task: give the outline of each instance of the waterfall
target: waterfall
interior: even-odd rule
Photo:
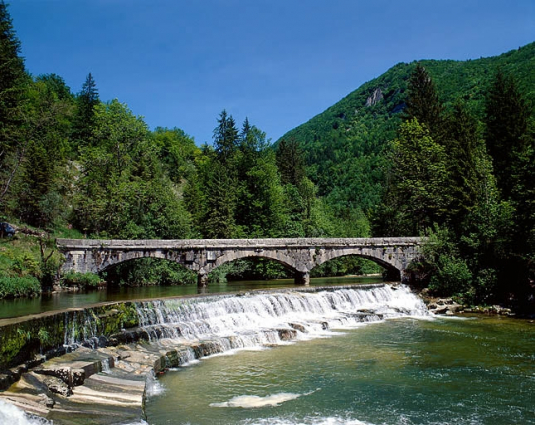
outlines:
[[[423,302],[404,285],[394,287],[379,284],[360,287],[327,288],[270,292],[256,292],[248,294],[212,296],[199,298],[159,300],[137,302],[136,306],[140,327],[151,341],[170,339],[180,342],[189,343],[203,341],[202,347],[203,353],[195,353],[194,359],[204,355],[223,352],[236,349],[279,344],[286,340],[304,338],[324,334],[328,328],[344,328],[357,326],[363,323],[404,316],[428,316],[429,314]]]

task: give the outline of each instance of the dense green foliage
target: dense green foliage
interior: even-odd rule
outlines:
[[[400,125],[398,135],[390,145],[388,179],[383,204],[376,214],[376,231],[386,234],[408,235],[418,233],[432,235],[424,260],[416,269],[428,281],[430,289],[438,295],[456,295],[468,303],[506,302],[529,310],[533,290],[529,282],[535,277],[534,257],[535,247],[535,212],[531,195],[535,176],[533,169],[535,138],[530,130],[533,120],[530,109],[513,76],[505,76],[499,69],[489,89],[485,106],[486,113],[482,122],[485,138],[481,138],[476,119],[469,111],[465,103],[459,100],[450,110],[440,107],[434,109],[439,112],[431,118],[418,114],[407,114],[407,120]],[[423,87],[410,84],[409,100]],[[417,66],[415,73],[421,76],[426,71]]]
[[[275,145],[294,140],[306,154],[307,176],[318,186],[318,194],[326,198],[329,204],[338,210],[360,207],[370,218],[383,195],[386,165],[383,153],[389,150],[389,142],[396,137],[398,126],[405,116],[409,81],[418,63],[399,63],[380,76],[366,83],[320,114],[285,134]],[[499,56],[465,61],[441,60],[424,60],[419,63],[432,79],[434,88],[443,107],[450,110],[460,99],[477,120],[481,121],[485,115],[486,95],[499,67],[504,74],[516,77],[519,92],[530,102],[535,102],[535,42]],[[422,117],[416,117],[422,122]]]
[[[192,138],[178,128],[157,128],[151,131],[143,120],[117,99],[105,102],[99,98],[97,81],[91,72],[75,95],[58,74],[31,77],[25,71],[18,41],[4,3],[0,1],[0,217],[13,223],[46,230],[50,235],[69,232],[88,238],[210,238],[347,237],[432,235],[425,260],[413,269],[436,294],[456,294],[470,302],[521,301],[528,298],[534,273],[535,213],[535,150],[532,103],[535,99],[535,43],[496,57],[465,61],[428,61],[397,65],[271,145],[267,135],[246,118],[240,129],[226,109],[214,118],[213,145],[197,146]],[[44,287],[59,282],[60,256],[54,251],[53,240],[41,236],[28,253],[17,249],[20,237],[2,243],[0,278],[38,278]],[[123,264],[107,272],[107,281],[119,284],[173,284],[194,282],[194,276],[176,264],[150,259]],[[238,278],[289,276],[282,266],[263,260],[240,261],[218,270],[212,278],[219,281],[227,274]],[[337,259],[315,270],[314,274],[344,274],[377,271],[362,259]],[[91,286],[100,284],[96,277],[65,275],[63,284]]]
[[[85,288],[92,288],[99,287],[106,282],[99,276],[95,274],[91,273],[87,273],[67,272],[62,277],[63,284],[70,287]]]
[[[0,277],[0,298],[33,296],[41,293],[41,286],[39,280],[34,277]]]

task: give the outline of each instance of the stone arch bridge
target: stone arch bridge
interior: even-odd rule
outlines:
[[[64,255],[66,260],[63,266],[64,271],[87,272],[97,273],[122,262],[147,257],[164,259],[176,262],[197,273],[199,287],[206,287],[208,280],[208,274],[222,264],[239,259],[256,257],[274,260],[294,271],[296,284],[309,284],[310,272],[313,268],[335,258],[354,255],[372,260],[385,268],[393,280],[404,279],[406,267],[419,255],[420,246],[425,242],[423,238],[415,237],[395,238],[306,238],[284,239],[230,239],[190,240],[102,240],[80,239],[57,239],[57,247]]]

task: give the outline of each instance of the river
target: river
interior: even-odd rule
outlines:
[[[71,292],[67,291],[47,294],[32,298],[0,299],[0,319],[9,318],[60,310],[85,307],[105,302],[113,302],[146,299],[155,299],[171,297],[177,297],[198,294],[197,285],[155,286],[126,287],[116,287],[112,286],[99,290],[75,291]],[[204,289],[204,293],[213,294],[243,291],[270,288],[302,288],[302,285],[296,285],[293,279],[280,279],[276,280],[234,281],[212,284]],[[364,284],[382,282],[382,278],[377,276],[369,276],[367,277],[345,277],[315,278],[311,279],[310,286],[317,286],[351,284]]]
[[[280,290],[205,297],[181,300],[145,301],[136,303],[141,325],[151,334],[192,343],[196,341],[212,341],[217,354],[197,360],[192,356],[186,365],[168,371],[147,387],[146,420],[135,423],[154,425],[173,424],[376,425],[433,425],[468,424],[472,425],[535,424],[535,325],[529,321],[499,317],[478,316],[438,317],[430,315],[421,301],[405,287],[375,285],[342,288],[314,289],[294,293],[282,288],[292,286],[290,281],[280,281]],[[282,327],[298,336],[290,342],[280,337]],[[248,292],[252,283],[225,286]],[[225,292],[223,288],[212,288],[213,292]],[[160,344],[154,336],[152,344]]]
[[[160,378],[161,389],[146,404],[147,420],[150,425],[177,424],[253,424],[368,425],[465,424],[476,425],[535,424],[535,325],[517,320],[495,317],[466,318],[401,318],[363,325],[352,329],[335,330],[323,337],[258,351],[244,351],[226,356],[216,356],[168,373]]]

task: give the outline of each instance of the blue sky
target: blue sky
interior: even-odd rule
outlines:
[[[28,71],[34,75],[56,73],[63,77],[73,92],[79,92],[88,72],[93,74],[102,100],[118,99],[129,106],[134,114],[144,116],[148,126],[180,127],[198,143],[211,142],[219,113],[225,108],[240,126],[246,116],[274,141],[288,131],[318,114],[369,80],[378,76],[397,63],[423,59],[471,59],[496,55],[535,41],[535,0],[407,0],[401,1],[369,0],[8,0],[10,13],[20,40]]]

